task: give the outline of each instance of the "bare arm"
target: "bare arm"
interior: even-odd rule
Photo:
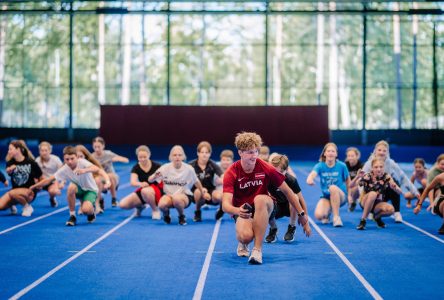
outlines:
[[[127,157],[123,157],[123,156],[118,155],[112,158],[112,162],[116,162],[127,163],[129,162],[129,159]]]
[[[39,189],[44,186],[48,185],[50,183],[54,180],[55,180],[55,175],[51,176],[38,182],[31,186],[30,187],[31,190]]]
[[[317,172],[315,171],[311,171],[307,178],[306,183],[310,185],[314,185],[314,179],[316,178],[317,174]]]

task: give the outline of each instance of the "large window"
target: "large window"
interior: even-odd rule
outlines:
[[[136,1],[84,1],[62,2],[5,1],[0,16],[0,127],[99,128],[101,104],[131,105],[328,105],[330,129],[353,129],[444,128],[444,19],[441,15],[421,14],[415,16],[408,13],[411,8],[444,9],[440,3],[402,3],[398,6],[393,3],[366,3],[367,15],[360,14],[365,4],[353,2],[305,2],[251,1],[222,2],[200,1],[194,2],[174,1],[156,2]]]

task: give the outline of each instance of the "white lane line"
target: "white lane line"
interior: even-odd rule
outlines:
[[[27,225],[35,222],[48,217],[55,214],[59,213],[68,209],[70,208],[67,206],[62,208],[61,208],[52,212],[41,216],[28,221],[22,223],[9,228],[2,231],[0,231],[0,235],[4,234],[11,231]],[[78,204],[77,202],[76,207]]]
[[[403,220],[402,223],[430,237],[444,244],[444,240],[439,238],[436,236],[414,225],[408,222]],[[393,216],[390,217],[394,218]]]
[[[76,254],[72,256],[35,281],[8,299],[11,299],[9,300],[18,299],[23,296],[36,287],[54,274],[61,269],[73,261],[109,236],[114,232],[132,220],[136,216],[133,214],[127,218],[123,221],[114,227],[99,238],[84,248]]]
[[[206,279],[208,272],[209,267],[214,250],[220,227],[221,223],[221,219],[220,219],[218,220],[217,220],[214,228],[211,240],[207,253],[204,264],[202,268],[196,288],[192,299],[195,300],[200,300],[202,297],[202,295],[205,284]]]
[[[310,223],[321,236],[333,250],[340,258],[344,263],[352,272],[363,285],[374,299],[382,300],[383,299],[379,294],[370,284],[360,273],[343,254],[333,243],[316,224],[309,216],[309,219]]]

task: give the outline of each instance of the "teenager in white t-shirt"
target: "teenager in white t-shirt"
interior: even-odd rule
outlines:
[[[105,171],[99,168],[88,161],[77,157],[77,152],[75,146],[68,146],[63,149],[64,160],[65,164],[53,175],[32,186],[31,189],[38,189],[55,180],[60,181],[70,181],[67,193],[67,197],[70,213],[70,217],[66,223],[67,226],[76,226],[75,203],[77,197],[81,202],[81,209],[87,216],[88,222],[94,222],[96,217],[94,210],[94,205],[99,191],[93,176],[93,172],[101,172],[103,177],[107,178],[105,185],[106,189],[111,183]]]
[[[163,181],[163,189],[164,195],[160,198],[158,206],[163,213],[163,219],[165,223],[170,224],[171,220],[169,209],[174,207],[179,213],[179,225],[187,225],[186,218],[184,211],[194,200],[192,189],[193,185],[202,193],[202,185],[192,167],[184,162],[186,158],[183,148],[179,145],[174,145],[171,150],[169,157],[170,162],[161,166],[154,174],[149,177],[148,182],[151,183],[155,181]]]
[[[39,155],[36,159],[37,164],[38,164],[42,171],[44,178],[47,178],[55,174],[55,173],[63,164],[59,157],[52,154],[52,145],[48,142],[44,141],[39,144]],[[48,184],[48,185],[43,187],[43,189],[48,191],[50,203],[51,207],[57,207],[58,203],[56,199],[56,195],[60,195],[60,191],[64,185],[63,181],[59,186],[59,182],[53,181]]]

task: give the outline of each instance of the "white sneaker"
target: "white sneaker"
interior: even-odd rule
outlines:
[[[155,220],[160,220],[161,218],[161,213],[159,209],[157,210],[152,211],[152,219]]]
[[[30,217],[31,216],[33,212],[33,208],[32,206],[28,204],[29,205],[27,205],[23,207],[22,216],[26,217]]]
[[[258,248],[253,248],[253,249],[249,258],[248,263],[251,264],[262,264],[262,254],[261,250],[257,249]]]
[[[17,211],[18,212],[16,207],[17,206],[13,205],[10,207],[11,215],[17,215]]]
[[[333,220],[333,226],[336,227],[342,227],[343,225],[342,221],[340,217],[341,216],[335,216]]]
[[[239,241],[237,248],[237,256],[242,257],[248,257],[249,255],[248,244],[244,244],[240,242]]]
[[[394,214],[395,222],[398,223],[402,223],[403,219],[402,218],[402,214],[401,216],[400,212],[395,212]]]
[[[374,220],[374,214],[373,213],[369,213],[367,219],[370,220]]]

